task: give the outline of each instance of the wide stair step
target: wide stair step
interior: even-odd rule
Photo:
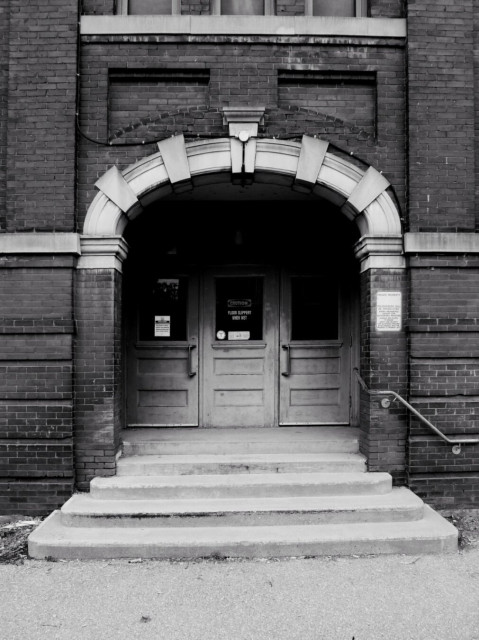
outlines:
[[[61,510],[63,523],[69,526],[117,526],[120,518],[122,526],[135,527],[166,526],[184,527],[212,526],[213,522],[219,526],[234,526],[292,524],[319,524],[329,522],[371,522],[417,520],[423,516],[423,502],[405,488],[397,488],[389,494],[371,496],[272,497],[196,499],[184,500],[127,500],[105,501],[97,500],[86,494],[76,494]]]
[[[159,558],[178,559],[232,557],[243,558],[397,553],[410,554],[457,551],[457,530],[406,487],[392,487],[391,474],[366,472],[366,459],[358,452],[358,429],[298,428],[289,430],[257,429],[198,430],[184,429],[134,430],[124,433],[124,452],[118,463],[117,477],[92,479],[90,494],[76,494],[41,524],[29,537],[29,554],[36,558],[74,559],[117,558]]]
[[[117,476],[172,474],[207,474],[256,473],[273,472],[277,473],[334,471],[341,472],[365,471],[366,460],[362,455],[350,453],[286,453],[282,454],[209,454],[187,455],[138,455],[121,458],[118,463]]]
[[[347,555],[410,554],[442,553],[457,551],[457,530],[434,511],[426,505],[422,520],[401,523],[395,522],[306,525],[275,526],[168,528],[132,528],[118,527],[106,529],[102,527],[83,528],[67,527],[61,522],[61,514],[57,511],[53,512],[29,538],[29,553],[32,558],[77,559],[145,558],[153,559],[242,558],[309,557]]]
[[[339,495],[384,494],[390,492],[392,487],[392,476],[387,473],[378,473],[370,474],[362,472],[345,473],[339,472],[312,473],[282,473],[171,475],[145,476],[117,476],[110,478],[94,478],[90,484],[90,495],[99,500],[126,499],[151,499],[226,498],[254,497]]]

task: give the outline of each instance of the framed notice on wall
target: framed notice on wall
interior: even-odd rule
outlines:
[[[402,330],[402,299],[401,292],[395,291],[379,291],[377,294],[376,330],[393,332]]]

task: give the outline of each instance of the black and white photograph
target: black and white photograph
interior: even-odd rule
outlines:
[[[9,640],[479,640],[479,0],[0,0],[0,639]]]

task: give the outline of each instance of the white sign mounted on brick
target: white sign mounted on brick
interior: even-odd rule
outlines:
[[[379,291],[377,294],[376,331],[400,331],[402,328],[402,299],[401,292],[397,291]]]

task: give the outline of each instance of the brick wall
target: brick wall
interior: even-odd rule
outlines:
[[[299,71],[280,72],[278,76],[278,104],[280,108],[287,109],[291,107],[296,107],[306,113],[310,111],[316,112],[318,120],[324,119],[323,126],[331,130],[325,135],[338,137],[345,133],[351,135],[351,130],[356,131],[360,137],[374,141],[376,136],[377,104],[377,88],[376,75],[372,73],[359,73]]]
[[[109,76],[109,106],[108,111],[109,139],[122,138],[129,142],[147,140],[164,137],[165,127],[170,127],[173,123],[178,126],[178,110],[182,113],[183,126],[187,126],[192,131],[195,127],[198,113],[203,115],[208,107],[209,93],[208,89],[209,73],[200,69],[194,69],[183,71],[172,69],[160,71],[152,69],[138,70],[127,69],[123,71],[111,72]],[[206,129],[211,123],[211,118],[206,118],[200,125]],[[176,114],[174,119],[171,114]]]
[[[8,56],[9,38],[9,2],[6,0],[0,0],[0,232],[5,229],[6,223],[6,161],[7,151],[6,147],[7,141],[7,120],[8,98],[7,87],[8,89],[8,76],[9,60]]]
[[[75,118],[77,2],[73,0],[49,0],[45,2],[16,0],[10,0],[10,46],[8,112],[8,156],[7,231],[49,230],[70,231],[74,229],[75,156]]]
[[[210,42],[204,38],[192,44],[179,37],[171,43],[141,42],[132,47],[127,38],[84,38],[82,49],[82,97],[81,128],[84,135],[102,144],[96,144],[83,138],[80,143],[78,175],[79,220],[80,226],[96,191],[93,187],[96,180],[115,163],[120,169],[158,150],[154,141],[179,132],[194,136],[204,134],[224,136],[227,131],[221,116],[221,107],[233,104],[261,104],[266,107],[265,124],[260,129],[261,136],[319,135],[362,158],[366,162],[380,168],[394,186],[403,205],[405,190],[405,84],[404,51],[397,42],[390,42],[390,46],[365,45],[352,39],[350,46],[337,49],[325,45],[269,43],[267,38],[242,38],[236,43],[225,37],[221,43]],[[154,74],[172,71],[186,75],[192,72],[209,74],[209,83],[186,93],[188,104],[180,108],[175,108],[186,89],[164,78],[160,86]],[[359,116],[348,111],[342,82],[349,82],[358,91],[366,91],[369,99]],[[131,82],[112,87],[110,82],[117,72],[128,68],[146,74],[142,81],[149,90],[136,91]],[[287,72],[304,67],[322,76],[312,84],[307,72],[294,80],[305,90],[302,97],[287,89],[283,81]],[[331,73],[335,74],[333,81],[335,93],[325,106],[324,94]],[[114,147],[109,146],[108,118],[114,123]],[[148,143],[137,147],[122,147],[121,143],[142,139]],[[127,102],[127,94],[135,98]],[[149,70],[152,79],[146,81]],[[163,103],[168,93],[168,104]]]
[[[479,265],[477,260],[460,256],[432,256],[427,257],[412,256],[410,260],[411,313],[410,322],[410,396],[412,405],[433,424],[450,437],[462,436],[479,437],[479,406],[477,381],[479,370],[479,299],[478,295]],[[410,453],[409,474],[412,485],[419,493],[438,506],[448,507],[452,501],[461,506],[474,506],[478,491],[476,487],[478,471],[479,445],[464,446],[459,454],[454,454],[450,445],[442,441],[418,420],[414,418],[411,422],[409,449]],[[440,488],[437,492],[432,477],[437,479]]]
[[[409,225],[411,231],[472,231],[475,227],[474,168],[474,94],[473,27],[474,23],[473,0],[463,0],[453,3],[448,0],[408,0],[408,11],[409,150]]]
[[[122,386],[121,277],[118,272],[102,269],[89,270],[79,269],[76,275],[75,298],[78,332],[75,345],[75,452],[78,489],[88,490],[90,480],[95,476],[110,476],[115,474],[116,466],[115,457],[118,451],[122,422],[123,392]]]
[[[478,42],[472,31],[477,21],[477,4],[472,0],[450,3],[445,1],[409,0],[408,5],[409,151],[409,228],[414,231],[475,231],[476,225],[475,149],[474,58]],[[410,257],[410,402],[428,419],[450,437],[467,435],[477,437],[479,430],[477,394],[477,374],[479,365],[478,288],[479,265],[476,257],[456,255],[418,255]],[[478,506],[477,446],[465,446],[458,455],[414,417],[410,422],[409,449],[409,484],[414,490],[436,506]]]
[[[5,513],[25,512],[42,514],[61,505],[68,493],[72,491],[74,478],[73,459],[72,404],[73,400],[72,377],[72,343],[73,321],[72,298],[72,260],[67,258],[31,258],[4,260],[0,274],[0,510]]]

